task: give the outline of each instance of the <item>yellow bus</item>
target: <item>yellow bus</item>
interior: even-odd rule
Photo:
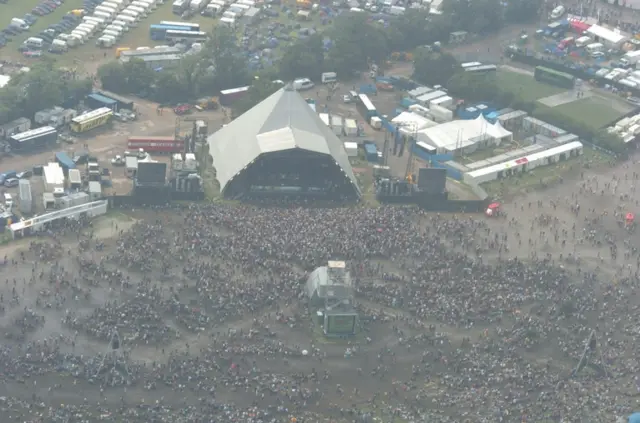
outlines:
[[[70,126],[72,132],[77,133],[85,132],[105,124],[110,120],[113,115],[113,111],[109,108],[103,107],[73,118]]]
[[[120,47],[116,49],[115,57],[118,58],[120,58],[122,52],[124,51],[128,51],[131,49],[128,47]]]

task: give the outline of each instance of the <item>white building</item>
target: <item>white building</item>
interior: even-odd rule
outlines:
[[[425,117],[413,112],[403,112],[391,120],[392,125],[400,127],[400,133],[406,136],[415,134],[421,130],[432,127],[437,125],[437,123]]]
[[[597,42],[604,44],[607,48],[617,48],[621,47],[623,43],[629,39],[629,36],[625,34],[618,30],[612,30],[599,25],[593,25],[587,29],[587,33]]]
[[[456,120],[438,125],[418,131],[417,136],[417,141],[430,145],[436,148],[438,154],[443,154],[459,152],[466,153],[470,153],[474,151],[479,147],[496,146],[500,145],[503,141],[511,141],[513,136],[511,132],[503,128],[498,121],[494,124],[487,121],[482,114],[478,118],[470,120]]]
[[[475,170],[465,173],[463,178],[466,183],[473,183],[478,184],[506,178],[527,172],[537,167],[553,164],[581,155],[583,150],[583,144],[577,140],[563,145],[510,160],[506,162]]]

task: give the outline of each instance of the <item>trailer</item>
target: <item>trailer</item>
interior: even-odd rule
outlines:
[[[31,121],[26,118],[19,118],[0,126],[0,138],[6,139],[15,134],[27,131],[31,128]]]
[[[55,154],[55,159],[56,161],[60,166],[63,170],[64,173],[68,173],[71,169],[76,169],[76,166],[72,159],[64,152],[59,152]]]
[[[147,152],[159,154],[172,154],[184,152],[185,145],[184,140],[170,136],[169,137],[155,136],[130,136],[128,139],[127,148],[130,150],[136,150],[143,149]]]
[[[64,192],[64,175],[63,170],[58,163],[50,163],[43,167],[43,172],[44,188],[47,193],[52,193],[61,191]]]
[[[356,120],[352,119],[345,119],[344,125],[344,129],[345,135],[350,137],[354,137],[358,136],[358,126]]]
[[[19,182],[19,209],[22,214],[31,214],[33,207],[32,194],[30,181],[26,179],[20,179]]]
[[[131,100],[111,92],[103,90],[100,90],[95,93],[107,98],[114,100],[117,104],[116,112],[122,109],[126,109],[129,110],[134,111],[135,102]]]
[[[81,174],[79,169],[71,169],[68,172],[69,189],[78,189],[82,187],[82,179]]]
[[[21,152],[26,152],[42,149],[56,144],[58,137],[58,131],[54,128],[50,126],[43,127],[13,135],[9,139],[9,143],[12,149]]]
[[[115,100],[96,93],[94,93],[87,95],[84,103],[93,110],[101,108],[109,108],[115,112],[117,109],[117,101]]]
[[[111,109],[103,107],[82,115],[78,116],[71,121],[71,131],[75,133],[82,133],[103,125],[109,122],[114,113]]]

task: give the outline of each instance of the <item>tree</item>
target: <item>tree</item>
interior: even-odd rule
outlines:
[[[516,23],[521,23],[534,22],[538,20],[545,4],[542,0],[508,0],[504,16],[510,21]]]
[[[11,84],[19,84],[23,94],[18,102],[19,107],[21,108],[24,116],[31,117],[38,111],[62,104],[64,102],[63,93],[63,75],[61,71],[53,68],[51,64],[45,63],[36,66],[26,73],[17,81],[10,81]]]
[[[443,13],[451,17],[452,21],[456,23],[456,28],[464,28],[471,33],[482,34],[498,31],[504,24],[504,8],[500,0],[452,0],[442,3]]]
[[[188,86],[186,86],[182,80],[180,80],[176,74],[172,72],[160,72],[157,78],[153,98],[154,100],[162,104],[174,104],[187,101],[190,94]]]
[[[133,58],[133,59],[123,64],[123,70],[126,80],[126,92],[129,93],[140,94],[145,93],[143,94],[151,93],[155,84],[156,72],[150,69],[144,61],[139,59]]]
[[[215,27],[210,39],[206,44],[203,58],[213,63],[215,86],[207,88],[216,91],[247,85],[250,80],[248,70],[247,62],[244,53],[238,45],[235,33],[223,25],[220,25]]]
[[[233,106],[233,116],[239,116],[247,111],[283,87],[279,84],[271,81],[270,79],[257,77],[249,90],[245,96],[237,101]]]
[[[303,77],[307,77],[311,79],[318,79],[323,71],[324,67],[324,47],[322,38],[320,34],[312,34],[309,38],[298,41],[285,50],[283,55],[279,62],[279,70],[280,78],[286,81],[291,81],[297,78]]]
[[[355,71],[366,69],[370,63],[382,64],[390,52],[387,41],[387,36],[382,28],[367,22],[367,14],[357,13],[345,13],[336,18],[332,32],[333,47],[329,51],[326,68],[334,71],[341,75],[351,75]]]
[[[99,67],[97,71],[97,75],[104,89],[117,93],[128,93],[127,79],[123,65],[118,61],[112,61]]]
[[[416,53],[415,57],[413,78],[427,85],[445,85],[453,75],[461,70],[459,64],[455,58],[450,54],[442,52],[435,52],[428,49],[419,49]]]

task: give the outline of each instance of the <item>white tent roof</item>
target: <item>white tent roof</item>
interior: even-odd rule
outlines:
[[[500,138],[509,137],[513,134],[502,127],[500,123],[491,124],[481,114],[478,118],[471,120],[457,120],[445,123],[429,128],[424,129],[418,132],[418,141],[423,141],[438,148],[443,148],[451,151],[473,145],[480,138]]]
[[[404,133],[411,133],[419,131],[423,129],[435,126],[436,124],[435,122],[415,113],[406,111],[401,113],[392,120],[392,124],[401,126],[400,131]]]
[[[593,25],[586,31],[595,36],[603,39],[612,44],[617,44],[629,37],[617,30],[611,30],[607,28],[603,27],[599,25]]]

